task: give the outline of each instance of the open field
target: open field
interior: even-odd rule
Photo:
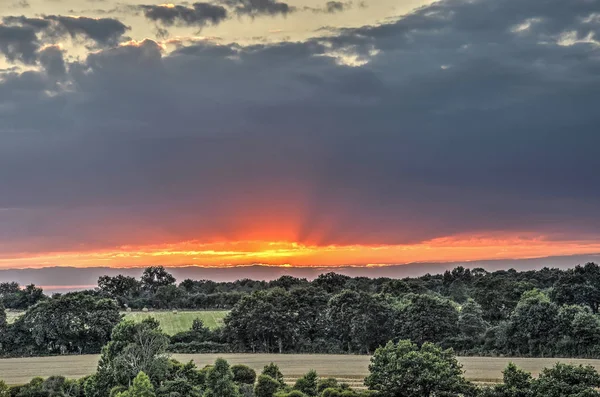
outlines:
[[[135,321],[141,321],[146,318],[153,317],[159,321],[164,332],[170,335],[180,332],[189,330],[195,318],[200,318],[208,328],[213,329],[223,325],[223,318],[227,315],[228,311],[179,311],[176,315],[171,311],[151,311],[149,312],[123,312],[124,316]],[[7,319],[8,323],[12,323],[25,312],[15,311],[7,311]]]
[[[125,313],[125,318],[132,319],[135,321],[141,321],[146,318],[153,317],[159,321],[164,332],[169,335],[173,335],[177,333],[191,329],[194,319],[199,318],[203,321],[206,327],[213,329],[223,325],[223,318],[227,315],[227,311],[180,311],[176,314],[170,311],[156,311],[154,312],[131,312]]]
[[[332,376],[351,384],[351,386],[360,386],[364,377],[368,374],[369,356],[336,355],[304,355],[250,354],[202,354],[194,355],[178,354],[173,357],[181,361],[193,360],[200,367],[213,363],[218,356],[226,359],[232,364],[243,363],[259,371],[268,363],[273,362],[279,365],[287,380],[292,381],[310,369],[314,369],[323,377]],[[82,356],[70,356],[5,359],[0,360],[0,377],[9,384],[22,384],[37,376],[47,377],[53,375],[61,375],[71,378],[78,378],[95,372],[98,356],[94,355],[84,355]],[[502,376],[501,371],[511,361],[525,370],[537,375],[542,368],[551,366],[558,361],[578,364],[591,365],[600,371],[600,360],[574,359],[555,359],[503,358],[460,357],[459,359],[463,365],[468,379],[478,382],[499,382]]]

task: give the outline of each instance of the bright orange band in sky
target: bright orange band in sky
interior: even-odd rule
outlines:
[[[288,242],[272,242],[250,241],[213,243],[205,244],[192,241],[173,244],[140,246],[122,246],[117,248],[95,251],[16,254],[0,258],[0,268],[15,268],[61,266],[91,267],[95,266],[132,267],[160,264],[171,266],[193,265],[211,267],[221,267],[252,264],[266,264],[280,266],[308,266],[365,265],[372,266],[418,262],[446,262],[494,259],[507,259],[600,253],[600,242],[590,241],[554,241],[541,237],[511,237],[503,238],[485,237],[462,237],[440,238],[418,244],[404,245],[341,245],[317,246]]]

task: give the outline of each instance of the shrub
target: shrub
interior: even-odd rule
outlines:
[[[245,384],[254,385],[256,378],[256,372],[251,368],[245,365],[239,364],[231,367],[234,375],[234,382],[241,384]]]
[[[318,376],[315,370],[310,370],[307,374],[297,380],[294,386],[294,389],[298,390],[310,397],[316,397],[318,393],[317,387],[318,381]]]
[[[335,389],[339,387],[339,385],[337,379],[333,378],[326,378],[324,379],[319,379],[317,386],[317,391],[319,394],[323,392],[326,389],[332,388]]]
[[[282,386],[280,382],[268,375],[263,375],[259,376],[254,392],[256,397],[272,397]]]

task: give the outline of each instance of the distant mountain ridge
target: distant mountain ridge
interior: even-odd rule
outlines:
[[[324,273],[332,271],[350,276],[403,278],[404,277],[417,277],[428,273],[439,274],[460,265],[471,269],[479,267],[491,271],[514,268],[518,270],[536,270],[545,267],[567,268],[589,262],[600,262],[600,254],[589,254],[587,255],[560,256],[526,259],[502,260],[488,260],[465,262],[425,263],[413,263],[373,267],[363,266],[283,267],[259,265],[252,265],[220,268],[191,266],[181,267],[172,267],[167,269],[180,281],[187,278],[196,279],[210,279],[216,281],[232,281],[245,278],[265,280],[273,280],[285,275],[289,275],[302,278],[313,279]],[[86,268],[64,267],[50,267],[35,269],[0,269],[0,282],[15,281],[23,285],[33,283],[40,286],[44,286],[47,293],[94,288],[100,276],[121,274],[136,277],[141,275],[143,268],[119,268],[97,267]]]

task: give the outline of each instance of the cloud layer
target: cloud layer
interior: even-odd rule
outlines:
[[[258,239],[296,241],[319,245],[338,244],[396,245],[417,243],[450,236],[508,235],[562,242],[594,242],[600,235],[600,186],[596,181],[600,164],[597,108],[600,98],[599,1],[475,0],[445,0],[369,27],[335,28],[311,39],[263,44],[218,43],[194,38],[179,41],[125,40],[128,27],[115,18],[95,19],[58,16],[5,18],[0,28],[0,52],[13,64],[38,65],[30,70],[0,70],[0,249],[6,251],[67,250],[106,248],[127,244]],[[144,16],[167,27],[181,24],[196,28],[221,22],[231,13],[254,16],[291,13],[292,5],[270,1],[234,1],[219,5],[200,3],[170,7],[142,6]],[[66,37],[85,39],[95,46],[83,58],[66,60],[64,52],[56,43]]]

